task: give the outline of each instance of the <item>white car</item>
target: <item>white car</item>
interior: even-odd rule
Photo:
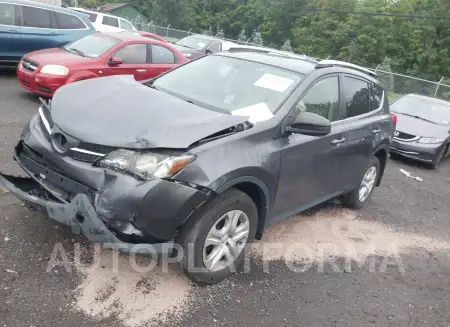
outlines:
[[[84,9],[83,8],[69,7],[69,9],[84,13],[88,15],[90,20],[97,31],[102,32],[121,32],[125,30],[134,31],[138,31],[130,22],[123,18],[104,13],[97,12]]]

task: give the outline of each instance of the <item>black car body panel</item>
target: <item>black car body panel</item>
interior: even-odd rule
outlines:
[[[52,120],[63,131],[73,137],[83,141],[96,140],[95,143],[107,146],[140,149],[162,148],[185,149],[195,142],[213,134],[247,121],[247,117],[229,115],[210,110],[206,110],[188,102],[158,91],[149,88],[135,81],[132,76],[118,76],[110,77],[70,84],[56,92],[52,101]],[[93,87],[96,92],[91,92]]]
[[[50,136],[46,135],[38,115],[33,117],[24,131],[19,145],[38,155],[33,160],[48,170],[44,175],[63,175],[63,179],[51,178],[52,185],[65,191],[62,201],[71,204],[77,195],[72,185],[81,185],[92,206],[102,223],[123,239],[133,242],[133,236],[150,243],[173,240],[181,226],[207,203],[210,198],[232,187],[242,190],[253,199],[259,210],[258,232],[262,233],[264,226],[333,197],[350,191],[358,186],[373,155],[380,159],[381,170],[377,184],[381,181],[392,138],[392,125],[386,93],[377,107],[366,108],[368,113],[346,119],[346,105],[351,102],[344,93],[346,76],[359,79],[371,88],[377,81],[364,73],[340,67],[316,68],[314,63],[303,61],[298,64],[289,64],[286,69],[296,70],[306,76],[285,99],[272,118],[229,133],[219,134],[222,130],[247,122],[247,117],[227,115],[202,108],[137,83],[130,78],[116,77],[79,82],[62,88],[57,92],[51,104],[54,129],[78,140],[95,144],[144,150],[156,148],[186,150],[196,159],[170,178],[141,180],[127,174],[99,167],[71,156],[70,152],[63,154],[55,150]],[[285,128],[296,115],[296,105],[317,81],[329,77],[339,78],[338,119],[331,124],[331,134],[321,137],[286,133]],[[276,63],[276,58],[258,54],[251,54],[252,61]],[[43,178],[37,168],[29,168],[29,174],[44,188]],[[217,136],[205,142],[198,141],[215,134]],[[57,194],[51,189],[46,189],[54,198]],[[236,57],[245,59],[245,54],[239,53]],[[23,164],[18,151],[16,158]],[[95,93],[88,91],[95,88]]]

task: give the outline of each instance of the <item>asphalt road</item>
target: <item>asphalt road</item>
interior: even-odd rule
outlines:
[[[449,196],[450,160],[446,160],[436,172],[405,160],[390,160],[381,188],[376,189],[371,204],[356,214],[333,203],[271,227],[260,244],[288,246],[299,245],[295,251],[271,250],[264,255],[264,264],[256,246],[250,261],[250,270],[212,287],[197,287],[190,284],[172,265],[166,274],[159,265],[150,272],[138,272],[130,268],[129,258],[121,255],[116,258],[120,269],[114,270],[114,254],[106,249],[96,255],[95,249],[82,238],[73,236],[67,228],[29,211],[7,192],[0,192],[0,326],[144,326],[251,326],[260,324],[268,326],[450,326],[450,201]],[[12,160],[12,150],[24,124],[37,109],[37,99],[20,88],[14,77],[14,72],[0,71],[0,170],[10,173],[22,173]],[[424,179],[423,183],[408,178],[399,172],[400,167]],[[137,258],[139,268],[148,263],[145,259]],[[56,259],[69,264],[52,266]],[[81,260],[77,260],[77,249],[81,249]]]

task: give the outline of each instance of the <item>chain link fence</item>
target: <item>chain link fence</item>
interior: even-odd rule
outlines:
[[[368,67],[377,73],[380,81],[388,93],[390,102],[395,100],[405,94],[414,93],[450,100],[450,80],[443,77],[439,80],[432,80],[434,77],[417,77],[405,74],[384,70],[379,66]],[[157,26],[152,23],[146,24],[135,22],[134,26],[140,30],[154,33],[163,37],[172,42],[190,35],[199,34],[211,35],[211,32],[206,30],[196,30],[192,29],[188,31],[171,28],[169,24],[167,27]],[[250,39],[243,41],[232,39],[225,39],[240,44],[257,45],[250,42]],[[259,45],[273,48],[279,48],[279,46],[269,44]],[[311,57],[320,60],[317,56],[307,54]],[[334,59],[330,57],[322,59]]]

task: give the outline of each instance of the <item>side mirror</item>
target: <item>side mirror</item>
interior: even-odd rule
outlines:
[[[328,135],[331,131],[331,122],[327,119],[316,114],[309,112],[300,112],[295,118],[293,123],[286,127],[285,131],[290,133],[301,134],[312,136],[323,136]]]
[[[110,65],[114,66],[119,65],[123,63],[123,60],[120,58],[116,57],[112,57],[111,59],[110,57],[109,63],[108,61],[109,65]]]
[[[205,54],[211,54],[212,52],[210,49],[206,49],[205,52]]]

